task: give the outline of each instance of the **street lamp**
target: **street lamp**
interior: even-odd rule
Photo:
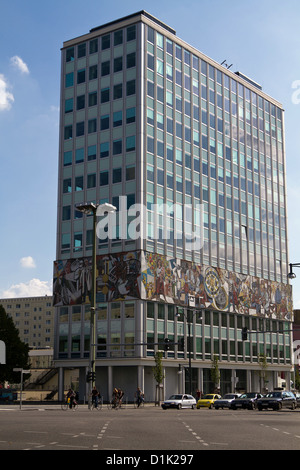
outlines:
[[[89,203],[76,205],[77,210],[87,215],[91,213],[93,214],[93,244],[92,267],[92,278],[91,301],[91,309],[90,332],[90,340],[89,363],[89,372],[88,376],[89,382],[89,395],[90,397],[96,382],[96,331],[95,324],[96,302],[96,263],[97,241],[96,224],[97,220],[97,216],[101,216],[107,213],[111,213],[116,211],[116,207],[108,203],[98,205],[94,203]]]
[[[198,313],[200,314],[200,318],[202,318],[202,311],[198,309],[194,306],[195,300],[193,296],[192,295],[189,299],[189,305],[188,309],[186,313],[184,308],[178,307],[177,308],[175,316],[179,317],[182,312],[187,321],[188,327],[188,345],[189,365],[189,394],[192,394],[192,377],[191,356],[191,314],[193,318],[193,316]]]
[[[296,278],[296,274],[293,271],[293,267],[300,267],[300,263],[291,263],[289,264],[290,270],[289,274],[288,272],[288,277],[289,279],[293,279]]]

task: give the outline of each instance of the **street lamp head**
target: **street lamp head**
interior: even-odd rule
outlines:
[[[294,279],[296,278],[296,274],[293,271],[293,267],[300,267],[300,263],[291,263],[289,264],[290,270],[287,276],[289,280],[290,279]]]
[[[80,204],[76,205],[76,209],[81,212],[85,214],[88,214],[96,210],[97,208],[97,206],[93,203],[88,203],[86,204]]]

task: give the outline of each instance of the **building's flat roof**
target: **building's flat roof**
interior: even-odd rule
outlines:
[[[161,21],[144,10],[135,13],[118,19],[108,23],[99,26],[91,29],[90,32],[91,33],[119,23],[125,21],[132,19],[135,17],[139,17],[143,15],[167,30],[173,34],[176,35],[176,31]]]

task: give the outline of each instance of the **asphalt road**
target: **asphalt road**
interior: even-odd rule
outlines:
[[[162,410],[161,408],[149,405],[142,409],[127,408],[118,410],[109,410],[104,406],[101,411],[90,411],[83,405],[76,411],[63,411],[57,407],[29,407],[23,406],[21,411],[17,406],[12,407],[0,406],[0,451],[5,450],[96,450],[105,451],[105,456],[122,456],[122,451],[129,451],[129,455],[139,455],[138,451],[151,451],[152,464],[167,463],[160,460],[159,451],[166,451],[173,456],[177,451],[183,455],[194,455],[194,462],[204,450],[300,450],[300,409],[279,411],[217,410],[202,409],[198,410]],[[132,462],[132,467],[138,467],[137,463]]]

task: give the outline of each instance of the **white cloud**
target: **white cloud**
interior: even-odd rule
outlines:
[[[18,56],[15,56],[10,59],[11,64],[16,68],[23,74],[29,74],[29,69],[26,63]]]
[[[8,82],[3,74],[0,74],[0,111],[10,110],[11,106],[11,105],[14,101],[14,97],[12,93],[9,90]]]
[[[32,279],[26,283],[22,283],[18,284],[12,286],[6,290],[2,291],[1,298],[18,298],[25,297],[46,296],[44,295],[52,296],[52,281],[42,281],[38,279]]]
[[[36,266],[34,259],[30,256],[26,257],[24,257],[20,259],[20,263],[22,267],[27,268],[35,268]]]

